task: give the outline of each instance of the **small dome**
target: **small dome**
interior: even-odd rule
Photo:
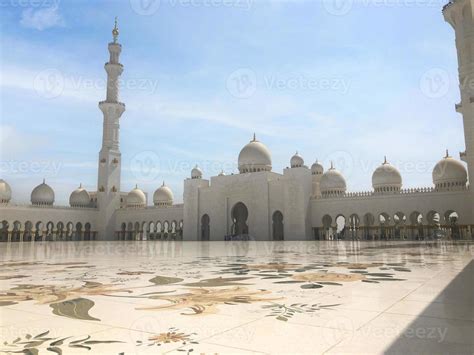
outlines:
[[[313,175],[322,175],[324,172],[324,168],[322,164],[317,160],[316,161],[311,167],[312,176]]]
[[[387,160],[385,157],[384,163],[375,170],[372,176],[372,184],[374,189],[376,193],[395,192],[399,192],[402,186],[402,178],[400,173],[397,168],[387,162]]]
[[[321,192],[323,196],[328,197],[335,196],[335,197],[343,195],[346,191],[346,183],[345,179],[341,173],[335,169],[331,162],[331,167],[328,171],[323,174],[321,179],[320,186]]]
[[[301,155],[300,156],[298,152],[296,152],[294,156],[291,158],[290,163],[291,168],[296,168],[305,166],[304,165],[304,160]]]
[[[155,192],[153,197],[154,205],[157,206],[171,206],[173,203],[174,198],[172,190],[163,182],[162,186],[158,188]]]
[[[128,193],[126,203],[127,201],[127,207],[137,208],[141,208],[146,207],[146,196],[144,192],[136,186],[135,188]]]
[[[272,167],[271,154],[267,147],[262,143],[257,141],[255,134],[253,140],[245,146],[241,151],[238,158],[238,167],[240,173],[244,173],[264,171],[271,171]]]
[[[221,171],[218,176],[225,176],[227,175],[223,172],[225,171]]]
[[[11,200],[12,192],[10,187],[8,183],[2,179],[0,179],[0,203],[7,203]]]
[[[34,205],[52,205],[54,204],[55,196],[53,189],[48,185],[47,185],[43,179],[43,183],[34,188],[31,194],[31,203]]]
[[[202,170],[197,165],[192,169],[191,174],[191,178],[194,179],[201,179],[203,174]]]
[[[90,196],[86,189],[82,188],[82,183],[78,188],[71,193],[69,201],[71,207],[88,207],[90,204]]]
[[[433,175],[433,182],[437,189],[461,188],[465,187],[467,183],[468,175],[465,166],[459,161],[449,156],[449,152],[446,152],[446,156],[440,161],[436,165],[433,170],[432,177]]]

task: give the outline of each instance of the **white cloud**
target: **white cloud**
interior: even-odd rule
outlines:
[[[25,66],[9,65],[5,65],[3,70],[0,74],[0,87],[34,91],[38,97],[49,99],[66,98],[77,101],[96,104],[101,99],[105,92],[106,81],[105,76],[100,78],[87,77],[70,74],[55,68],[36,69]]]
[[[41,31],[50,28],[64,25],[64,21],[63,18],[59,12],[57,6],[53,7],[45,8],[35,10],[32,8],[25,9],[22,13],[22,17],[20,21],[20,24],[25,27],[28,28],[36,29]]]
[[[5,161],[11,159],[16,159],[24,154],[29,153],[35,150],[39,144],[39,137],[36,137],[17,130],[14,126],[8,125],[0,124],[0,161]]]

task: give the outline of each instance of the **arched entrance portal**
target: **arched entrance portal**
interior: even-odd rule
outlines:
[[[273,224],[273,240],[284,240],[284,231],[283,218],[283,214],[279,211],[275,211],[272,218]]]
[[[233,208],[231,214],[232,219],[233,223],[232,228],[232,235],[248,235],[249,231],[247,223],[248,215],[248,209],[242,202],[238,202]]]
[[[204,214],[201,219],[201,240],[204,241],[209,241],[210,239],[210,219],[209,215],[205,214]]]

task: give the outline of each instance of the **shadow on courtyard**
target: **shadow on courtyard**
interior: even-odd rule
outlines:
[[[386,354],[440,354],[474,354],[474,261],[471,261],[456,277],[447,287],[443,289],[417,317],[386,350]]]

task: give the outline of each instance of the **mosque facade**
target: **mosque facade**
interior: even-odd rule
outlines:
[[[55,192],[46,180],[32,190],[30,204],[21,205],[12,202],[12,190],[7,182],[0,178],[0,242],[56,240],[149,240],[168,239],[201,241],[218,241],[236,238],[253,238],[257,240],[400,239],[414,240],[432,238],[470,239],[474,237],[474,190],[470,188],[469,177],[474,175],[474,53],[474,0],[451,0],[443,9],[444,18],[455,30],[458,57],[461,100],[454,108],[463,118],[466,151],[460,153],[459,160],[447,154],[433,167],[431,187],[404,189],[401,173],[385,159],[372,175],[372,191],[347,193],[347,183],[342,173],[332,164],[327,170],[319,161],[307,167],[303,158],[297,153],[290,159],[290,166],[281,173],[272,171],[271,151],[254,136],[242,149],[238,157],[238,174],[221,174],[206,179],[202,170],[197,165],[184,181],[183,204],[175,204],[172,190],[164,184],[156,189],[150,202],[147,194],[137,187],[129,192],[121,192],[120,120],[127,108],[119,99],[119,79],[124,69],[120,61],[122,46],[118,42],[118,27],[113,29],[113,40],[108,46],[110,58],[105,65],[107,76],[106,99],[98,104],[103,116],[102,146],[98,158],[98,179],[96,191],[88,191],[80,186],[71,193],[68,206],[55,206]]]

